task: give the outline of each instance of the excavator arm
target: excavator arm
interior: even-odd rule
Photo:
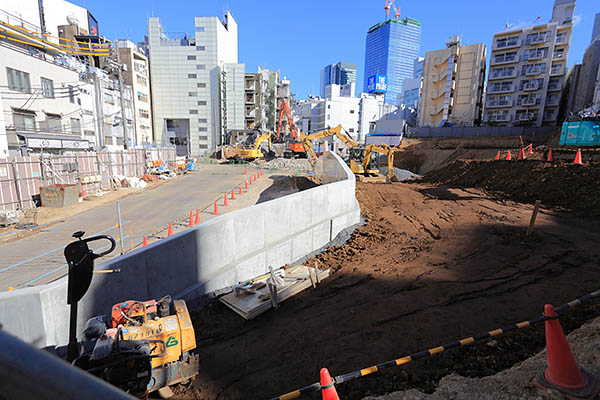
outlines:
[[[359,145],[350,137],[342,133],[342,126],[341,124],[336,127],[321,131],[315,133],[307,136],[302,133],[300,134],[303,145],[311,163],[313,167],[316,165],[317,157],[312,147],[312,141],[317,139],[324,138],[332,136],[336,136],[349,148],[353,148]]]
[[[264,134],[257,138],[255,142],[254,147],[255,150],[259,150],[262,143],[266,140],[268,140],[268,146],[269,152],[271,149],[271,132],[267,132],[269,133]]]
[[[276,138],[277,142],[280,142],[280,138],[281,124],[283,117],[284,113],[285,113],[290,131],[295,141],[299,139],[296,127],[293,121],[292,114],[290,109],[286,101],[282,99],[278,121],[277,128],[277,134]]]

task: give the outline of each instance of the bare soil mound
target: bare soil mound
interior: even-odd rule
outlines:
[[[540,315],[546,302],[559,305],[596,289],[600,276],[597,262],[600,257],[600,223],[540,213],[533,236],[524,236],[532,206],[498,200],[477,189],[458,189],[419,184],[370,184],[357,182],[357,197],[367,224],[358,228],[344,246],[333,246],[309,262],[333,270],[332,276],[317,287],[303,292],[254,320],[246,321],[220,303],[214,301],[193,316],[200,361],[199,375],[191,387],[175,397],[179,399],[254,399],[274,397],[317,381],[320,368],[327,367],[333,375],[339,375]],[[506,368],[534,354],[545,346],[542,331],[535,328],[500,337],[492,344],[480,343],[339,385],[338,392],[343,399],[358,399],[370,394],[382,394],[409,388],[433,391],[439,378],[454,371],[467,376],[484,376]],[[568,312],[561,321],[567,331],[600,314],[596,301]]]
[[[506,198],[523,203],[532,203],[539,199],[547,207],[572,211],[579,216],[596,218],[600,217],[600,164],[587,163],[583,165],[575,165],[571,163],[548,163],[541,161],[526,160],[522,161],[485,161],[459,160],[447,166],[429,173],[422,179],[426,182],[437,183],[452,187],[465,187],[480,188]]]

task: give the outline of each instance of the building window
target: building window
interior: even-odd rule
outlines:
[[[68,87],[69,99],[70,103],[76,104],[75,103],[75,93],[74,86],[70,85]]]
[[[81,127],[80,120],[76,118],[70,118],[71,132],[74,135],[81,135]]]
[[[198,110],[192,109],[190,109],[189,112],[191,114],[198,114]]]
[[[28,73],[10,68],[6,68],[8,80],[8,89],[18,91],[24,93],[31,93],[30,77]]]
[[[205,28],[201,26],[196,26],[195,29],[196,32],[204,32],[205,30]]]
[[[355,112],[355,110],[350,110],[350,114],[354,114]]]
[[[136,74],[136,81],[140,84],[146,86],[147,86],[147,81],[145,77],[141,76],[138,74]]]
[[[567,33],[565,32],[561,32],[563,33],[557,33],[556,38],[556,43],[563,43],[567,41]]]
[[[198,101],[198,105],[203,106],[207,105],[207,102],[205,101]]]
[[[201,132],[207,132],[207,128],[205,127],[199,127],[198,131]]]
[[[105,98],[105,103],[113,105],[115,104],[115,100],[112,94],[106,93],[105,92],[104,100]]]
[[[190,79],[194,79],[197,78],[197,74],[188,74],[188,78]]]
[[[199,51],[205,51],[205,46],[196,46],[196,50]]]
[[[22,112],[24,113],[17,112],[13,112],[13,122],[15,130],[24,130],[31,131],[35,130],[35,113],[30,113]]]
[[[195,97],[197,96],[197,92],[188,92],[188,96],[191,97]]]
[[[62,133],[62,124],[61,117],[60,115],[52,114],[48,114],[47,112],[46,117],[46,130],[49,132]]]
[[[327,108],[330,109],[331,107],[331,105],[327,105]]]
[[[327,115],[327,120],[330,120],[330,115]]]
[[[205,118],[200,118],[198,121],[198,123],[207,123],[207,119]]]
[[[149,119],[149,111],[140,109],[138,112],[139,117],[147,119],[148,117]]]
[[[202,64],[200,64],[196,66],[196,69],[199,70],[204,70],[206,69],[206,65]]]
[[[138,91],[137,94],[138,100],[144,102],[148,102],[148,95],[147,95],[143,93]]]
[[[352,133],[354,132],[354,128],[349,128],[349,132]]]
[[[208,149],[208,145],[204,144],[199,144],[199,148],[202,149]]]
[[[207,136],[198,136],[199,140],[206,140],[204,141],[208,140],[208,137]]]
[[[197,83],[197,87],[200,88],[204,88],[206,87],[206,83]]]
[[[194,55],[188,55],[187,58],[187,60],[196,60],[196,56]]]
[[[43,97],[52,98],[54,98],[54,92],[53,81],[49,79],[43,78],[41,78],[41,82],[42,92]]]
[[[84,135],[87,136],[95,136],[95,132],[91,130],[84,130]]]

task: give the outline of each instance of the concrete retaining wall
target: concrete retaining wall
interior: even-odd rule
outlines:
[[[159,298],[168,294],[176,298],[195,299],[223,289],[267,271],[269,266],[276,268],[300,259],[331,242],[342,230],[360,223],[360,209],[355,196],[355,177],[343,161],[334,153],[326,153],[317,167],[317,173],[326,184],[229,213],[155,243],[99,265],[97,269],[121,268],[120,274],[95,274],[90,289],[79,304],[79,332],[83,331],[83,325],[90,316],[108,313],[113,304],[126,300]],[[39,347],[67,344],[68,338],[68,308],[66,304],[66,277],[52,284],[0,293],[0,323],[7,332]]]

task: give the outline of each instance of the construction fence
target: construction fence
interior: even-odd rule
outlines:
[[[40,192],[42,187],[49,187],[55,185],[67,185],[80,183],[83,190],[88,194],[94,193],[115,188],[114,176],[142,177],[151,166],[161,165],[174,167],[176,159],[175,148],[153,148],[151,149],[136,149],[113,152],[101,152],[79,151],[69,152],[62,155],[42,154],[41,155],[0,158],[0,210],[23,210],[32,209],[40,205]]]

